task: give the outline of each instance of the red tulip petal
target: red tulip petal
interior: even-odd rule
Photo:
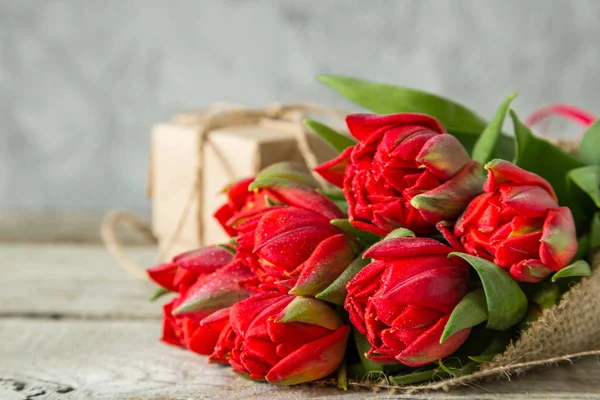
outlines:
[[[268,339],[257,337],[250,337],[245,339],[244,348],[244,363],[247,363],[251,359],[256,359],[266,364],[275,365],[280,359],[276,350],[278,346]],[[254,372],[257,370],[256,366],[252,367],[248,366],[247,370]],[[268,368],[264,373],[268,373]]]
[[[442,134],[434,137],[427,141],[416,158],[416,161],[423,165],[432,173],[437,177],[445,181],[449,179],[457,173],[466,165],[471,161],[470,157],[460,142],[454,136],[447,134]]]
[[[295,350],[299,348],[306,343],[320,338],[326,336],[334,330],[311,324],[299,322],[287,323],[280,323],[268,318],[267,323],[267,333],[270,340],[276,343],[287,343],[287,346],[295,346]]]
[[[551,198],[556,202],[557,198],[552,186],[543,178],[536,174],[525,170],[505,160],[495,159],[486,164],[484,168],[488,170],[488,177],[484,186],[484,191],[489,192],[494,191],[497,186],[503,183],[510,182],[516,183],[522,185],[534,185],[540,187],[550,194]]]
[[[557,271],[568,265],[577,251],[578,247],[574,221],[571,211],[566,207],[562,207],[549,211],[544,222],[540,248],[540,258],[544,265],[552,270]]]
[[[297,296],[314,296],[327,288],[346,268],[355,259],[355,254],[345,235],[339,234],[328,238],[319,244],[312,254],[298,269],[300,272],[296,284],[290,292]]]
[[[422,335],[426,333],[434,324],[430,324],[416,328],[401,330],[394,330],[394,334],[398,340],[402,341],[407,348],[409,346],[415,341]]]
[[[368,114],[351,114],[346,116],[346,122],[351,133],[357,140],[362,140],[368,137],[374,130],[387,125],[393,126],[398,125],[419,125],[439,133],[444,133],[445,129],[439,121],[432,117],[424,114],[410,113],[403,113],[399,114],[384,115]]]
[[[379,290],[380,283],[380,279],[387,266],[386,264],[379,262],[372,262],[360,271],[347,285],[348,293],[344,306],[349,313],[349,316],[352,323],[363,335],[366,335],[366,328],[364,319],[365,315],[365,308],[369,297]]]
[[[534,259],[525,259],[513,265],[510,269],[510,274],[518,281],[523,282],[536,283],[541,281],[554,271],[545,266],[540,260]]]
[[[530,259],[538,256],[540,247],[540,240],[543,232],[539,231],[520,236],[510,237],[499,244],[497,248],[494,262],[498,265],[506,269],[510,268],[513,265],[525,259]]]
[[[204,326],[218,333],[222,331],[229,322],[230,308],[225,308],[214,312],[200,321],[200,325]]]
[[[441,243],[434,239],[427,238],[405,237],[403,238],[394,238],[382,240],[374,245],[365,252],[363,257],[389,261],[394,261],[404,258],[424,256],[442,255],[446,255],[453,251],[452,248]]]
[[[333,234],[340,233],[337,229],[331,225],[329,220],[317,213],[310,211],[294,207],[280,208],[264,213],[257,226],[255,234],[256,238],[256,242],[254,251],[258,250],[269,242],[277,239],[278,235],[284,235],[303,228],[312,229],[328,229]]]
[[[350,155],[355,146],[353,146],[344,150],[339,156],[334,159],[317,166],[314,170],[316,172],[326,180],[334,185],[339,187],[343,187],[344,177],[345,172],[347,167],[350,160]]]
[[[483,175],[481,173],[479,164],[474,161],[468,164],[449,180],[433,189],[417,196],[411,198],[411,205],[418,210],[426,221],[433,224],[445,219],[453,219],[459,216],[468,205],[473,198],[482,192]]]
[[[370,223],[350,218],[350,222],[352,226],[358,229],[373,233],[380,236],[385,236],[389,231],[383,229],[377,226]]]
[[[344,356],[350,328],[346,325],[339,328],[328,336],[306,344],[283,359],[272,368],[266,376],[267,381],[274,384],[289,385],[313,381],[327,376],[335,371],[340,364]]]
[[[501,200],[504,206],[508,207],[518,215],[529,218],[542,217],[546,214],[549,209],[558,207],[557,203],[546,190],[538,186],[526,185],[502,185],[499,190],[501,195]]]
[[[343,218],[344,214],[335,203],[326,196],[318,192],[313,188],[307,185],[294,181],[274,178],[270,178],[263,181],[254,181],[253,186],[257,189],[264,188],[275,194],[284,204],[315,212],[329,219]]]
[[[187,322],[194,326],[190,332],[191,335],[187,336],[186,337],[187,348],[193,352],[204,355],[209,355],[213,352],[220,333],[206,327],[204,327],[192,322]]]
[[[199,274],[202,273],[210,273],[228,264],[232,261],[233,257],[227,250],[216,246],[210,246],[186,252],[179,255],[173,258],[173,263],[179,267]]]
[[[276,316],[280,314],[289,304],[294,298],[294,296],[283,294],[279,294],[279,296],[270,301],[266,304],[264,304],[260,313],[256,315],[248,327],[247,330],[243,331],[245,337],[258,336],[268,338],[269,336],[269,326],[268,322],[274,320]]]
[[[255,319],[258,316],[270,305],[281,302],[290,302],[292,299],[283,294],[276,292],[268,292],[255,295],[237,303],[231,308],[230,315],[230,321],[233,329],[239,333],[248,331],[249,327]]]
[[[467,268],[462,268],[455,266],[446,266],[426,271],[396,286],[382,295],[382,300],[386,300],[392,302],[417,305],[438,310],[444,312],[451,312],[465,294],[467,290],[468,272]]]
[[[431,308],[416,306],[418,305],[408,305],[405,309],[392,323],[391,326],[398,329],[411,329],[418,328],[432,324],[442,317],[443,313],[437,310]]]
[[[178,268],[173,281],[174,286],[178,288],[177,290],[181,293],[183,293],[192,285],[198,280],[200,276],[204,276],[204,274],[199,274],[183,268]]]
[[[388,266],[381,279],[381,287],[383,292],[386,292],[424,272],[442,267],[455,267],[464,263],[460,261],[456,264],[454,259],[448,259],[447,255],[433,255],[429,256],[422,256],[406,258],[400,258],[395,261],[390,261]],[[465,269],[464,265],[460,268]]]
[[[257,251],[257,254],[260,258],[261,263],[273,267],[283,273],[293,275],[301,272],[297,271],[298,267],[309,260],[319,245],[332,236],[331,228],[315,227],[306,227],[283,234],[273,238]]]
[[[147,269],[147,273],[150,279],[162,287],[170,291],[177,291],[177,285],[174,284],[174,280],[178,268],[175,264],[171,263],[161,264],[157,266]]]
[[[162,333],[161,340],[166,343],[177,346],[183,346],[182,338],[178,332],[179,330],[176,324],[175,318],[172,314],[173,305],[178,300],[173,298],[173,300],[165,304],[163,308]]]
[[[229,236],[232,237],[236,235],[236,230],[231,227],[227,222],[235,215],[236,211],[229,203],[225,203],[220,207],[213,213],[213,217],[217,220],[222,227]]]
[[[401,353],[395,358],[400,362],[411,367],[419,367],[448,356],[454,353],[466,340],[470,334],[471,328],[462,330],[456,333],[440,344],[440,339],[450,315],[447,315],[439,320],[437,323],[413,342]]]
[[[441,233],[443,237],[454,250],[460,252],[464,252],[465,250],[463,246],[459,240],[453,232],[450,225],[443,221],[436,224],[437,230]]]
[[[249,296],[249,293],[238,284],[241,282],[254,276],[247,267],[241,262],[235,262],[210,274],[199,280],[192,286],[186,292],[182,297],[180,304],[174,312],[177,314],[200,311],[212,311],[228,307]]]
[[[407,126],[395,127],[386,131],[378,147],[377,152],[382,152],[389,157],[391,164],[398,160],[404,160],[409,161],[411,168],[416,168],[417,164],[415,160],[426,142],[436,136],[441,136],[440,134],[417,125],[413,126]]]
[[[378,353],[385,353],[394,357],[407,347],[402,340],[397,336],[398,330],[393,328],[388,328],[381,331],[380,336],[383,344],[384,345],[374,350]]]
[[[456,236],[462,236],[468,227],[477,223],[481,215],[486,209],[490,203],[490,200],[494,197],[494,193],[484,193],[474,198],[469,204],[463,213],[459,218],[455,226],[454,232]]]

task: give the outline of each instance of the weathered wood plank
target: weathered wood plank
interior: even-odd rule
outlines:
[[[363,398],[390,399],[400,397],[390,393],[353,392],[343,393],[333,388],[280,388],[245,381],[230,373],[228,369],[206,364],[205,358],[159,343],[157,339],[160,331],[159,304],[149,304],[147,299],[152,290],[149,284],[131,279],[110,257],[100,245],[33,245],[0,243],[0,399],[54,399],[62,400],[95,399],[198,399],[221,398],[261,400],[317,398],[354,400]],[[569,365],[532,371],[510,383],[503,381],[485,383],[471,388],[458,388],[449,392],[401,396],[407,398],[454,399],[459,398],[494,399],[513,399],[527,397],[533,399],[600,399],[600,364],[596,358],[589,358]],[[155,254],[153,248],[136,248],[130,253],[148,266]]]
[[[44,398],[64,400],[79,399],[213,399],[217,398],[254,400],[322,398],[342,400],[373,399],[391,399],[399,396],[388,392],[373,393],[364,391],[344,393],[334,388],[316,388],[312,387],[284,388],[250,382],[237,377],[226,368],[207,364],[205,358],[158,342],[159,321],[113,321],[55,320],[7,318],[0,321],[0,399],[26,399],[28,394],[44,391]],[[460,398],[495,399],[511,399],[515,398],[548,399],[600,398],[600,363],[593,357],[576,363],[531,372],[521,378],[515,378],[511,383],[495,382],[482,384],[478,387],[458,388],[447,393],[440,392],[405,396],[401,398],[456,399]]]
[[[14,243],[0,243],[0,315],[52,316],[61,317],[110,318],[159,318],[161,309],[158,305],[149,303],[148,299],[155,288],[149,283],[137,281],[131,278],[111,257],[101,245],[57,245],[43,244],[37,245]],[[128,252],[143,265],[152,266],[155,249],[149,247],[131,248]]]
[[[78,211],[28,211],[12,212],[0,211],[0,241],[7,242],[16,242],[39,243],[46,242],[85,243],[101,243],[100,227],[106,213]],[[116,233],[120,240],[129,243],[140,243],[140,236],[126,228],[119,228]],[[148,211],[136,211],[135,214],[149,224],[150,216]]]

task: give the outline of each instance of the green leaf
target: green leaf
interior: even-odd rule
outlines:
[[[594,254],[600,247],[600,212],[596,212],[593,217],[590,228],[590,243],[589,247],[590,255],[590,259]]]
[[[421,113],[428,114],[436,118],[450,131],[456,130],[463,132],[480,132],[485,128],[486,122],[474,112],[451,100],[432,94],[408,88],[376,83],[344,76],[330,75],[319,75],[317,79],[351,101],[371,111],[381,114],[404,113]]]
[[[450,358],[444,361],[442,360],[438,360],[439,367],[436,372],[442,371],[450,375],[454,378],[470,374],[477,368],[477,362],[469,362],[463,365],[461,361],[455,358]]]
[[[483,289],[478,289],[465,295],[459,303],[454,309],[446,325],[440,340],[441,344],[456,333],[464,329],[472,327],[481,323],[488,319],[488,314],[485,294]]]
[[[236,253],[236,251],[235,247],[231,246],[228,244],[219,244],[216,246],[225,250],[229,253],[233,255],[237,254]]]
[[[351,138],[336,131],[328,126],[316,121],[308,119],[305,119],[303,122],[311,129],[332,148],[339,153],[341,153],[349,147],[356,145],[357,141]]]
[[[333,201],[344,201],[346,200],[342,189],[336,188],[328,189],[324,189],[320,188],[316,191],[324,195]]]
[[[392,376],[388,378],[390,382],[399,385],[408,385],[420,383],[424,382],[429,381],[436,375],[436,369],[429,369],[431,370],[418,371],[403,375]]]
[[[570,198],[566,178],[568,171],[585,166],[585,164],[562,150],[548,141],[535,137],[529,128],[522,124],[514,111],[509,110],[513,122],[517,146],[517,152],[514,163],[525,170],[538,174],[549,182],[556,192],[560,204],[566,206],[570,206],[569,202]]]
[[[251,378],[249,374],[244,373],[233,370],[234,373],[240,377],[246,380],[247,380],[258,383],[265,383],[267,382],[266,379],[262,378],[256,378],[258,379]]]
[[[497,144],[501,134],[504,121],[512,100],[517,97],[517,93],[513,93],[505,99],[498,109],[495,115],[479,137],[474,147],[472,154],[472,158],[484,165],[493,158],[496,158],[496,154]]]
[[[586,193],[594,203],[596,207],[600,208],[600,165],[590,165],[569,171],[568,178]]]
[[[158,287],[154,292],[148,301],[153,302],[165,295],[169,293],[170,293],[170,291],[162,287]]]
[[[578,260],[572,264],[562,269],[555,273],[552,277],[552,282],[556,282],[557,279],[565,278],[580,277],[591,276],[592,272],[591,268],[588,262],[583,260]]]
[[[475,270],[481,280],[485,294],[488,313],[488,319],[487,328],[496,330],[503,331],[518,323],[525,315],[527,311],[527,298],[519,286],[509,274],[500,267],[489,261],[484,259],[463,253],[454,252],[449,254],[449,257],[454,256],[460,257],[469,263]]]
[[[261,170],[256,176],[255,181],[258,181],[274,179],[282,179],[296,182],[316,188],[321,187],[304,165],[294,162],[288,162],[286,161],[273,164]]]
[[[370,349],[371,346],[367,339],[355,328],[353,326],[352,330],[353,336],[360,359],[361,363],[364,368],[366,373],[375,372],[383,372],[383,365],[374,362],[366,358],[365,355]]]
[[[369,232],[358,229],[351,225],[348,219],[335,219],[330,221],[330,223],[343,231],[348,233],[358,238],[363,240],[368,243],[373,243],[377,242],[382,239],[380,236]]]
[[[551,282],[545,281],[540,284],[538,289],[535,291],[531,297],[531,301],[539,305],[541,309],[551,308],[553,306],[557,303],[561,295],[559,286]]]
[[[488,362],[493,360],[497,354],[503,353],[510,341],[510,335],[504,332],[498,332],[492,339],[489,345],[480,355],[476,356],[469,356],[469,359],[478,363]]]
[[[346,391],[348,389],[347,370],[347,361],[345,356],[337,370],[336,374],[337,376],[337,386],[341,389]]]
[[[599,119],[587,129],[580,143],[579,147],[580,159],[587,163],[596,165],[600,164],[600,119]]]
[[[405,228],[397,228],[384,237],[384,241],[385,239],[396,238],[411,237],[415,237],[415,233]]]
[[[578,240],[578,247],[577,252],[574,257],[572,261],[575,261],[587,258],[588,255],[590,250],[590,234],[586,234],[581,236]]]
[[[275,318],[273,322],[284,323],[300,322],[323,327],[332,330],[339,328],[343,323],[340,317],[327,303],[311,297],[296,296]]]
[[[347,294],[346,286],[355,275],[372,261],[368,259],[363,259],[361,254],[335,279],[333,283],[320,293],[315,296],[317,298],[338,305],[343,305]]]

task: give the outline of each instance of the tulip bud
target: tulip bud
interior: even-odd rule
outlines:
[[[328,305],[318,300],[271,292],[253,296],[236,304],[231,308],[229,325],[221,336],[211,359],[215,361],[224,361],[229,363],[235,371],[252,379],[265,379],[272,384],[289,385],[307,382],[323,378],[335,371],[340,364],[345,354],[349,329]]]
[[[550,274],[567,266],[577,251],[577,244],[574,221],[570,210],[565,207],[559,207],[554,191],[548,182],[537,175],[522,169],[504,160],[492,160],[485,166],[488,171],[488,177],[484,185],[485,192],[472,201],[456,223],[453,234],[442,226],[441,231],[451,244],[459,242],[467,253],[489,260],[507,270],[518,281],[535,283],[544,279]]]
[[[349,312],[350,320],[360,333],[366,336],[372,348],[366,355],[368,359],[383,364],[399,362],[414,367],[421,366],[450,355],[464,343],[470,332],[470,328],[459,331],[440,344],[440,339],[452,311],[464,296],[467,290],[469,273],[464,261],[446,257],[454,250],[433,239],[405,236],[387,238],[371,247],[363,256],[375,260],[363,269],[349,282],[345,308]]]
[[[446,219],[453,219],[459,216],[471,199],[480,193],[483,181],[478,164],[470,159],[466,151],[454,136],[446,134],[443,126],[435,119],[427,115],[407,113],[381,116],[362,114],[349,115],[346,119],[350,132],[360,143],[347,149],[336,159],[319,166],[314,170],[332,183],[343,188],[349,206],[348,211],[350,221],[354,227],[382,236],[398,228],[407,228],[420,235],[429,235],[435,231],[435,224]]]

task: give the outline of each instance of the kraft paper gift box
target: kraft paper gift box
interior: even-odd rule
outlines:
[[[161,258],[167,260],[182,252],[210,244],[224,243],[229,239],[212,214],[227,199],[222,189],[233,180],[252,176],[268,165],[282,161],[305,162],[298,146],[298,129],[306,129],[301,122],[302,115],[296,114],[292,119],[276,119],[265,117],[259,111],[257,115],[239,119],[233,118],[217,129],[207,131],[205,114],[191,113],[177,115],[172,121],[155,125],[151,140],[151,159],[149,183],[149,194],[152,199],[152,230],[158,240]],[[306,142],[319,163],[335,157],[333,150],[314,134],[305,131]]]

